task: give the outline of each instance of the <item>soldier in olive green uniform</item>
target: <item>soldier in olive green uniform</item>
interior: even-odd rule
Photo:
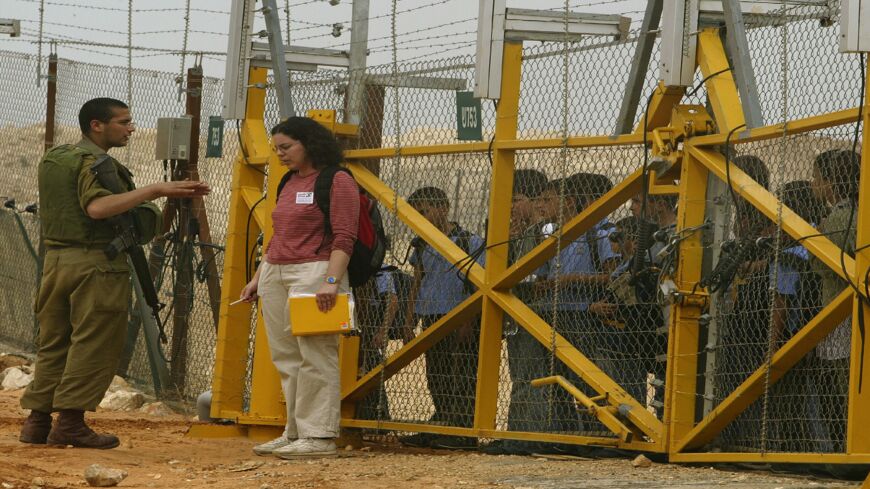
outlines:
[[[813,190],[818,197],[833,205],[828,216],[820,222],[819,231],[826,234],[837,246],[842,246],[845,254],[854,255],[856,239],[858,186],[860,171],[860,157],[850,150],[832,150],[819,154],[814,161]],[[818,378],[814,382],[823,392],[820,401],[820,417],[824,420],[834,451],[843,451],[844,447],[849,379],[849,362],[851,343],[851,317],[839,325],[816,347],[815,354]],[[813,255],[810,259],[810,267],[821,279],[821,304],[828,304],[849,285],[834,270],[828,267]]]
[[[113,194],[101,186],[91,171],[91,165],[111,148],[125,146],[134,129],[127,104],[113,99],[100,98],[86,102],[78,115],[83,136],[77,145],[63,145],[50,149],[40,163],[38,172],[42,233],[46,249],[43,274],[35,307],[39,325],[38,348],[35,377],[21,399],[21,406],[32,411],[22,427],[20,439],[24,443],[69,445],[94,448],[113,448],[120,443],[116,436],[95,434],[84,422],[84,411],[95,411],[113,377],[124,344],[131,286],[126,254],[121,253],[111,261],[103,251],[115,236],[106,219],[138,207],[156,223],[160,212],[150,201],[159,197],[188,197],[208,194],[209,187],[201,182],[162,182],[135,190],[129,170],[115,160],[111,160],[128,192]],[[51,412],[60,412],[52,427]]]

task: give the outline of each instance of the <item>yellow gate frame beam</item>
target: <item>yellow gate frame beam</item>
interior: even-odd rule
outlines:
[[[674,303],[670,317],[665,392],[665,403],[663,417],[664,425],[668,427],[665,438],[669,452],[674,452],[673,440],[680,438],[690,431],[695,421],[697,369],[698,361],[699,323],[703,302],[694,300],[705,293],[692,293],[701,276],[703,249],[700,233],[691,233],[679,243],[679,260],[674,280],[681,297],[688,299]],[[691,155],[685,155],[681,165],[680,188],[677,222],[677,235],[685,229],[697,227],[704,222],[708,172],[703,166],[695,164]]]
[[[247,96],[246,118],[242,124],[240,137],[243,142],[233,170],[225,255],[213,378],[211,415],[216,418],[237,419],[244,416],[243,409],[250,330],[250,309],[245,307],[229,307],[248,280],[245,276],[248,260],[245,250],[255,247],[258,234],[262,231],[271,234],[266,208],[256,205],[262,196],[265,177],[262,166],[277,162],[270,148],[263,121],[265,106],[265,90],[257,87],[265,83],[268,69],[254,68],[250,72],[250,83]],[[265,334],[257,334],[260,338],[265,342]],[[258,328],[262,328],[262,324],[258,322]]]
[[[760,367],[700,423],[694,423],[699,331],[698,318],[707,298],[703,291],[695,293],[703,250],[699,236],[693,234],[682,241],[676,282],[681,298],[671,316],[664,422],[658,420],[617,384],[509,290],[556,253],[556,238],[552,236],[508,267],[506,246],[499,244],[507,239],[515,151],[564,147],[563,139],[517,140],[522,44],[509,42],[505,44],[504,83],[493,142],[404,147],[397,150],[401,156],[494,152],[486,268],[472,263],[468,276],[479,290],[382,364],[356,380],[354,343],[343,341],[342,366],[350,372],[342,371],[343,426],[421,431],[460,435],[615,446],[670,453],[673,461],[755,460],[852,462],[870,460],[870,436],[860,430],[858,414],[870,412],[870,394],[858,385],[860,366],[870,382],[870,366],[859,357],[864,350],[855,320],[853,334],[847,454],[712,454],[683,452],[703,445],[758,397],[766,367]],[[268,358],[261,317],[258,321],[250,410],[243,414],[244,377],[250,322],[246,309],[227,307],[244,284],[244,245],[252,246],[260,230],[272,237],[267,221],[272,202],[260,207],[264,175],[259,168],[268,164],[275,176],[281,172],[264,128],[265,91],[255,87],[266,80],[266,69],[252,68],[246,117],[241,133],[243,146],[234,171],[214,379],[212,416],[262,426],[280,426],[283,413],[276,373]],[[615,438],[503,431],[494,429],[501,347],[501,323],[505,311],[545,347],[554,335],[556,356],[611,405],[595,407],[609,412],[621,405],[629,405],[627,420],[653,441],[626,443]],[[474,428],[465,428],[352,419],[354,402],[373,390],[382,375],[394,374],[479,312],[483,311]],[[720,134],[693,137],[685,142],[680,183],[679,231],[703,222],[708,173],[725,180],[724,158],[707,147],[724,144],[727,132],[745,123],[739,99],[717,29],[706,29],[699,33],[698,60]],[[346,159],[359,184],[452,263],[467,258],[464,252],[356,160],[395,156],[396,148],[346,150]],[[650,98],[646,139],[641,121],[633,134],[614,136],[576,136],[566,139],[569,148],[633,145],[652,140],[649,131],[669,125],[673,107],[683,99],[685,88],[659,86]],[[852,292],[845,291],[774,355],[770,374],[774,382],[847,314]],[[574,240],[641,190],[641,174],[639,169],[563,226],[561,240]],[[782,137],[855,121],[858,108],[747,130],[733,139],[740,143]],[[840,249],[824,236],[803,239],[808,250],[837,272],[863,286],[862,270],[870,264],[870,248],[861,249],[854,260],[846,258],[846,273],[840,268]],[[733,189],[772,220],[778,216],[779,201],[739,169],[730,168]],[[857,247],[870,243],[870,217],[865,215],[870,201],[870,135],[864,134]],[[814,234],[813,228],[783,207],[783,229],[795,238]],[[279,179],[269,179],[268,195],[273,195]],[[853,316],[861,306],[870,315],[867,305],[855,300]],[[870,121],[870,112],[864,107],[865,128]],[[346,132],[355,128],[333,126]],[[615,423],[615,431],[625,434]]]
[[[847,277],[846,273],[841,265],[841,256],[840,247],[835,244],[826,236],[818,236],[818,231],[793,211],[786,206],[781,206],[782,214],[782,229],[795,239],[799,239],[805,248],[843,278]],[[776,222],[778,218],[779,200],[769,191],[763,187],[736,166],[732,165],[727,171],[730,175],[732,187],[736,192],[764,214],[769,219]],[[726,180],[726,162],[723,155],[709,150],[702,150],[690,144],[688,148],[689,153],[718,177],[724,181]],[[847,255],[843,257],[846,270],[854,270],[855,260]],[[853,272],[849,272],[849,279],[855,282],[856,278]]]
[[[641,176],[641,170],[637,170],[616,185],[612,189],[581,212],[569,220],[561,229],[561,240],[569,242],[575,240],[608,215],[617,209],[633,196],[640,192],[642,187]],[[514,286],[537,269],[556,254],[559,237],[551,236],[507,268],[501,276],[497,278],[492,288],[499,290],[506,290]]]
[[[706,28],[699,33],[696,55],[698,65],[705,80],[705,85],[714,117],[717,123],[720,133],[726,133],[746,123],[736,85],[730,70],[730,65],[720,37],[718,28]]]
[[[870,388],[864,389],[865,385],[870,386],[870,362],[867,358],[867,334],[861,321],[870,319],[870,302],[865,295],[863,300],[855,300],[853,313],[850,360],[850,380],[848,400],[846,446],[846,453],[870,453],[870,437],[865,420],[870,410]],[[866,292],[870,284],[867,283],[870,272],[870,216],[867,211],[870,207],[870,133],[868,129],[870,122],[870,100],[868,100],[870,75],[865,66],[865,80],[864,107],[861,115],[863,127],[858,207],[857,208],[856,251],[854,271],[855,278],[854,282],[859,290]]]
[[[509,292],[504,292],[556,253],[556,239],[551,237],[508,270],[507,263],[506,242],[510,215],[504,212],[511,204],[514,155],[517,148],[562,147],[562,140],[554,139],[529,142],[516,140],[516,123],[518,111],[522,44],[507,42],[505,46],[502,98],[499,104],[494,149],[494,172],[492,180],[486,269],[474,263],[468,277],[479,288],[478,292],[374,369],[343,391],[345,402],[354,402],[372,390],[383,376],[389,377],[418,357],[429,347],[478,312],[478,301],[483,312],[474,429],[480,432],[495,429],[498,379],[501,353],[501,328],[503,313],[508,311],[524,328],[535,322],[533,334],[546,347],[553,330],[532,311]],[[357,162],[350,161],[348,165],[360,185],[448,260],[455,263],[466,259],[466,254],[378,178]],[[618,385],[562,337],[558,337],[557,356],[601,394],[614,406],[630,405],[629,419],[652,440],[659,440],[663,431],[661,423]],[[562,239],[575,239],[621,205],[640,190],[640,171],[639,170],[562,227]],[[408,155],[447,154],[460,150],[483,149],[481,145],[473,144],[404,148],[399,153]],[[617,137],[570,138],[568,142],[579,146],[594,144],[622,145],[642,142],[643,134]],[[366,158],[392,155],[396,152],[380,150],[347,151],[349,157]],[[635,441],[634,446],[649,448],[655,445]],[[348,427],[352,420],[344,419],[342,423]]]
[[[491,296],[505,312],[509,314],[540,343],[548,347],[553,342],[553,350],[557,358],[599,394],[608,393],[607,401],[614,406],[626,405],[630,407],[627,418],[644,433],[654,440],[660,439],[664,429],[662,423],[625,391],[593,362],[561,335],[554,332],[552,327],[512,293],[492,290]]]
[[[684,437],[676,443],[675,451],[682,452],[697,448],[709,442],[717,435],[732,421],[762,395],[765,384],[772,385],[780,379],[787,371],[797,363],[848,316],[851,310],[853,294],[850,288],[842,292],[817,315],[774,354],[769,365],[763,364],[758,368]]]

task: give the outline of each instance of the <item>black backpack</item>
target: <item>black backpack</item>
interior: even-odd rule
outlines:
[[[355,287],[363,285],[375,275],[381,269],[386,253],[386,237],[380,213],[376,202],[370,200],[360,187],[360,208],[358,232],[347,270],[350,286]],[[330,221],[330,204],[331,190],[334,177],[337,172],[345,172],[352,176],[351,172],[347,168],[336,166],[329,166],[322,169],[315,180],[314,191],[314,201],[325,217],[325,229],[328,234],[332,233]],[[280,180],[276,194],[276,202],[284,187],[296,171],[288,171]]]

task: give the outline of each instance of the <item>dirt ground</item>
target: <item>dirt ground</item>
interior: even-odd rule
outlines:
[[[88,487],[83,477],[84,469],[94,463],[127,471],[130,475],[118,486],[129,488],[194,488],[207,487],[219,489],[338,488],[366,489],[387,487],[468,488],[630,488],[714,487],[775,489],[857,487],[861,484],[814,477],[663,464],[654,464],[648,468],[632,468],[630,459],[570,460],[552,460],[533,457],[493,456],[472,452],[414,450],[395,445],[367,445],[362,450],[342,451],[336,458],[307,461],[288,461],[251,454],[253,442],[246,439],[195,439],[184,436],[192,422],[186,416],[152,417],[143,414],[100,411],[91,416],[93,428],[118,434],[122,440],[121,448],[105,451],[24,445],[17,441],[19,423],[26,413],[17,406],[22,391],[0,391],[0,486],[4,489],[30,489],[38,477],[46,488]]]

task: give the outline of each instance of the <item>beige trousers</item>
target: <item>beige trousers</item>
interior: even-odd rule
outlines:
[[[300,264],[274,265],[264,261],[261,265],[258,289],[272,360],[280,375],[287,411],[287,419],[284,435],[289,438],[336,438],[339,433],[340,411],[340,383],[338,359],[339,335],[325,335],[298,337],[292,335],[292,327],[289,323],[288,298],[295,294],[315,294],[324,282],[328,265],[326,261]],[[339,293],[350,292],[346,275],[340,283]]]

